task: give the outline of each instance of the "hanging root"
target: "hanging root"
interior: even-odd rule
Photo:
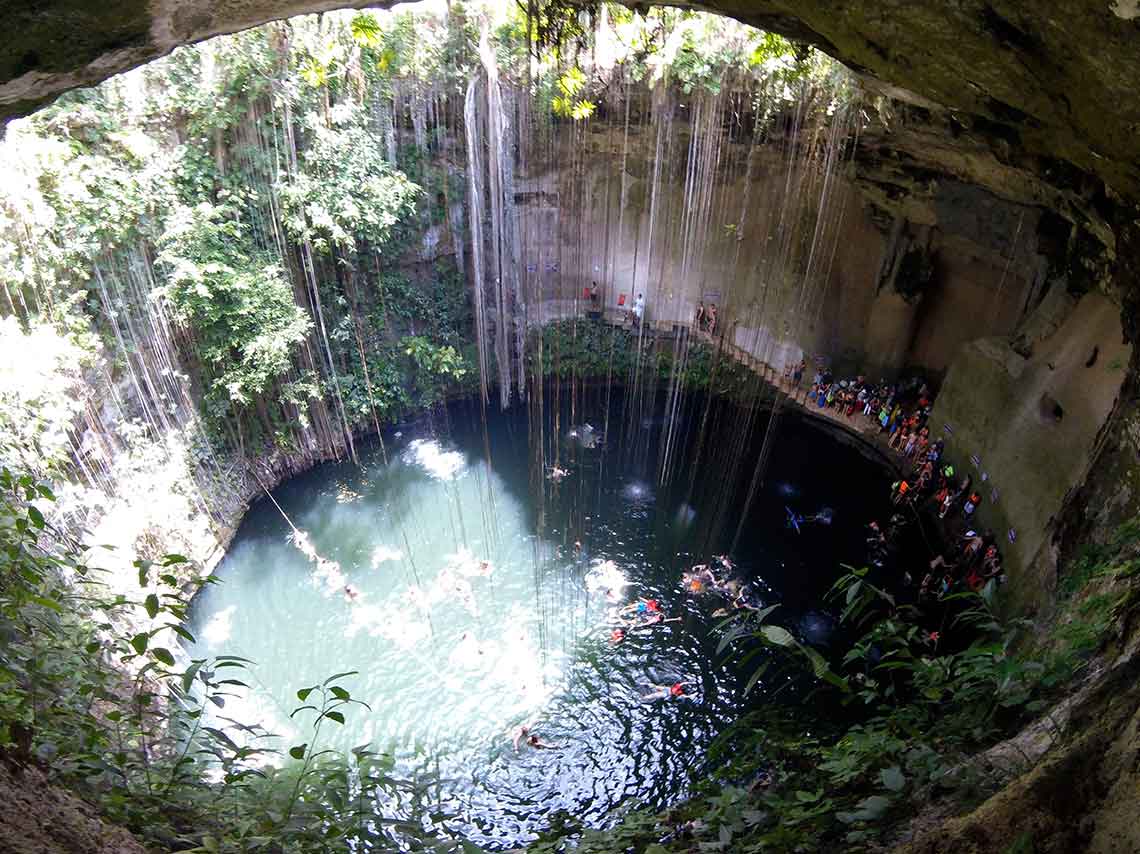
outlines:
[[[311,563],[315,564],[317,568],[313,575],[314,579],[322,583],[328,595],[338,592],[343,592],[351,599],[355,600],[358,594],[349,586],[338,562],[320,556],[307,533],[296,526],[273,496],[254,470],[250,467],[250,472],[291,529],[289,540],[306,558]]]

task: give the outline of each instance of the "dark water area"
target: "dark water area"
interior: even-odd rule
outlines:
[[[685,589],[681,574],[717,554],[730,554],[754,607],[779,604],[769,619],[824,650],[832,639],[837,608],[823,599],[845,565],[866,564],[866,522],[890,516],[889,477],[883,465],[795,414],[782,414],[768,431],[768,415],[693,394],[678,401],[669,419],[665,394],[549,385],[539,417],[535,400],[502,413],[467,400],[385,435],[385,448],[366,446],[361,465],[323,465],[279,487],[273,496],[328,564],[321,570],[288,540],[290,528],[273,504],[262,500],[249,511],[218,574],[223,583],[204,591],[192,608],[193,655],[238,654],[257,661],[254,690],[225,710],[235,719],[260,722],[298,744],[306,733],[290,716],[296,690],[341,670],[361,671],[343,683],[373,708],[355,712],[322,746],[345,750],[366,742],[395,755],[400,773],[432,781],[429,794],[377,805],[387,817],[414,818],[491,850],[511,848],[532,839],[562,810],[590,826],[604,826],[626,805],[665,806],[684,797],[712,742],[744,712],[769,702],[800,704],[810,695],[811,679],[778,672],[743,694],[753,667],[717,650],[724,598]],[[626,630],[624,640],[612,642],[621,607],[652,598],[671,622]],[[514,748],[509,733],[527,723],[552,749]],[[655,689],[685,682],[685,697],[653,699]],[[753,480],[765,434],[770,443],[762,478]],[[888,585],[897,569],[877,571]],[[788,514],[804,517],[796,531]]]

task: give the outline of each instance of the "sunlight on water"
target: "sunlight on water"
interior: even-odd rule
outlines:
[[[465,468],[466,461],[463,455],[456,451],[444,450],[438,441],[430,440],[421,440],[417,439],[410,443],[404,459],[413,462],[423,468],[427,473],[440,480],[451,480]]]
[[[242,537],[218,572],[225,583],[205,592],[195,606],[199,639],[193,655],[236,654],[257,659],[253,696],[229,699],[224,713],[233,717],[235,707],[257,711],[256,723],[270,716],[285,739],[303,740],[307,733],[287,715],[298,703],[294,692],[337,671],[356,669],[360,674],[339,681],[373,710],[355,709],[323,746],[348,748],[374,739],[382,748],[426,748],[436,752],[498,737],[519,720],[537,714],[548,697],[563,687],[563,650],[605,616],[604,600],[564,603],[579,621],[544,621],[536,606],[536,557],[551,554],[551,548],[536,541],[521,504],[485,465],[435,441],[414,439],[390,466],[373,459],[361,483],[314,483],[303,500],[290,502],[294,522],[308,537],[299,548],[290,542],[284,520],[265,514],[255,535]],[[621,589],[620,571],[612,564],[607,585]],[[544,564],[539,572],[563,571],[564,567]],[[539,636],[547,638],[547,655],[540,649]]]
[[[448,830],[487,849],[509,850],[532,839],[562,810],[596,828],[634,802],[662,808],[686,794],[714,739],[750,704],[764,702],[765,680],[750,698],[742,695],[750,673],[718,648],[723,598],[693,593],[681,582],[688,567],[715,554],[704,533],[722,505],[723,477],[692,491],[687,476],[662,486],[651,467],[654,448],[622,457],[619,438],[585,445],[579,435],[566,437],[562,476],[544,479],[541,504],[533,491],[525,409],[487,419],[452,419],[452,439],[392,436],[385,464],[378,449],[362,456],[363,465],[324,465],[283,485],[273,494],[299,530],[295,531],[267,500],[250,509],[218,574],[223,583],[207,587],[192,605],[192,628],[198,639],[192,656],[240,655],[258,662],[248,674],[220,671],[251,683],[252,691],[235,690],[213,714],[276,731],[280,751],[313,739],[307,714],[292,718],[298,691],[341,671],[359,671],[337,681],[370,707],[346,708],[346,725],[324,727],[315,749],[365,746],[395,756],[397,775],[432,780],[430,812],[445,817]],[[816,610],[840,563],[859,560],[868,501],[832,476],[837,466],[854,473],[855,483],[874,485],[882,475],[842,446],[820,445],[809,432],[786,432],[769,489],[764,490],[734,558],[762,604],[779,603],[782,624],[817,645],[829,641],[829,616]],[[789,502],[806,515],[836,507],[833,525],[814,524],[812,537],[797,536],[784,525]],[[653,600],[662,612],[658,621],[620,621],[620,609],[638,608],[638,599]],[[554,750],[516,749],[510,734],[526,723]],[[686,682],[684,697],[662,700],[660,686]],[[410,818],[406,804],[382,806],[385,817]],[[803,499],[791,500],[780,486],[794,479]]]

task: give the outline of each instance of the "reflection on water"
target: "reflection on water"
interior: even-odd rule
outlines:
[[[746,677],[716,652],[714,597],[692,597],[681,587],[681,572],[727,544],[707,542],[713,504],[701,490],[665,491],[654,477],[655,453],[625,449],[616,433],[604,443],[582,442],[582,428],[566,439],[568,476],[557,484],[543,478],[542,514],[529,491],[525,412],[492,417],[485,440],[480,425],[458,419],[448,440],[415,429],[389,446],[391,463],[365,453],[364,466],[326,465],[281,487],[274,496],[304,535],[297,538],[271,503],[253,507],[218,573],[224,583],[206,588],[193,605],[194,655],[229,654],[253,658],[252,693],[227,702],[225,714],[281,733],[285,747],[309,739],[288,714],[297,706],[296,691],[343,670],[360,671],[340,682],[372,710],[352,709],[345,726],[322,734],[322,746],[345,750],[366,743],[395,754],[404,773],[439,772],[434,808],[451,817],[447,827],[488,848],[508,848],[532,838],[561,809],[595,826],[628,800],[661,806],[682,796],[710,741],[740,712]],[[819,470],[795,462],[796,443],[808,440],[789,434],[783,473],[777,471],[736,556],[756,601],[784,601],[790,629],[836,575],[837,558],[856,561],[867,502],[830,474],[840,461],[866,485],[882,477],[847,448],[811,451]],[[827,537],[794,537],[784,527],[785,485],[795,478],[797,493],[837,510]],[[656,600],[661,622],[639,621],[615,638],[619,609],[641,598]],[[554,749],[515,748],[510,735],[525,723]],[[807,640],[826,642],[829,617],[815,613],[799,625]],[[685,697],[653,697],[674,683],[685,683]]]

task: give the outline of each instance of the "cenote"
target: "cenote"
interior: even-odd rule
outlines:
[[[746,432],[738,405],[696,394],[685,396],[670,426],[662,398],[637,406],[617,388],[562,389],[562,399],[536,424],[533,406],[499,412],[465,400],[392,432],[365,450],[360,464],[325,464],[287,482],[250,509],[216,575],[221,583],[205,588],[192,605],[193,657],[224,653],[250,658],[249,693],[237,688],[216,713],[279,734],[278,749],[308,739],[307,722],[289,716],[299,704],[296,692],[337,672],[357,671],[337,681],[370,706],[352,708],[343,726],[324,728],[318,747],[344,751],[365,744],[392,756],[401,775],[432,782],[418,797],[377,806],[390,818],[430,815],[438,827],[487,849],[507,849],[534,838],[562,810],[595,827],[612,823],[622,805],[666,806],[685,796],[711,742],[745,711],[763,703],[801,702],[809,687],[783,671],[744,691],[755,664],[717,650],[725,600],[684,590],[681,573],[719,553],[730,553],[757,606],[779,605],[769,619],[807,642],[826,647],[834,612],[824,595],[846,564],[865,563],[864,525],[890,511],[887,469],[856,442],[842,442],[801,414],[784,412],[770,431],[772,447],[747,518],[739,519],[771,414],[761,414]],[[655,598],[671,621],[611,639],[620,606]],[[510,732],[526,723],[553,749],[513,748]],[[800,534],[787,525],[788,510],[808,516],[830,507],[831,524],[806,522]],[[321,569],[295,546],[288,516],[326,563]],[[687,683],[683,699],[646,700],[653,686]],[[557,483],[548,474],[555,463],[569,473]],[[701,433],[717,426],[715,443]]]

